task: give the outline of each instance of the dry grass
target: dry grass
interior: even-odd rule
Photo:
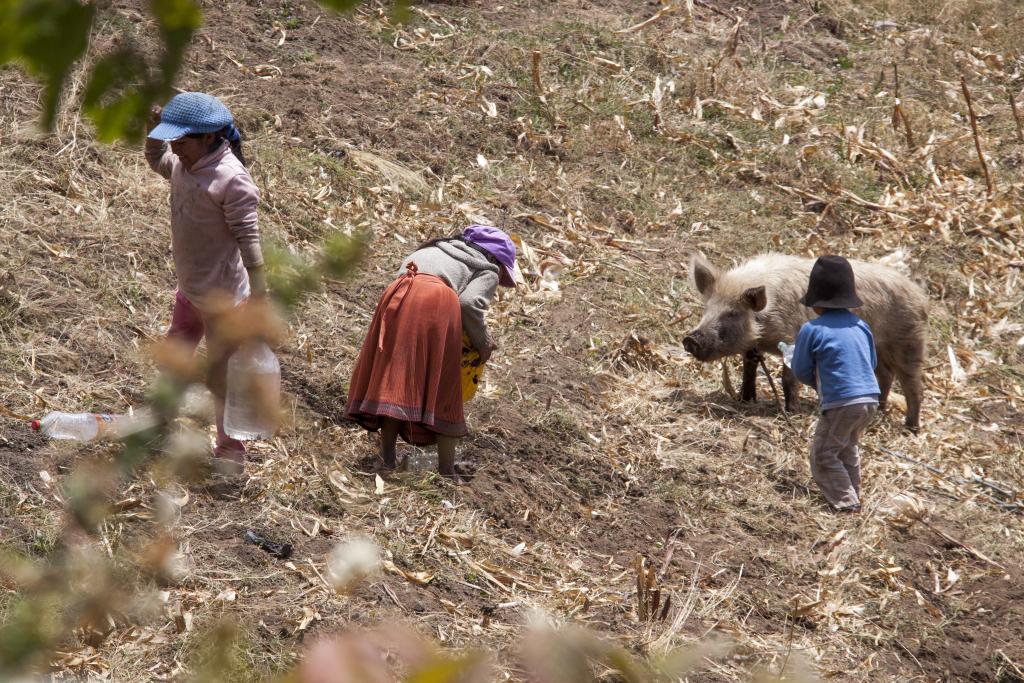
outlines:
[[[99,647],[69,641],[57,667],[132,681],[173,677],[192,666],[211,625],[224,616],[242,623],[245,640],[236,650],[240,680],[255,679],[293,663],[307,635],[398,618],[454,648],[484,646],[513,678],[521,677],[515,646],[532,611],[592,627],[640,652],[659,652],[715,636],[730,641],[725,652],[706,651],[704,679],[731,680],[810,669],[846,680],[996,679],[1022,665],[1006,603],[1021,600],[1022,518],[993,504],[973,476],[1004,482],[1020,500],[1024,394],[1020,150],[1005,93],[1021,88],[1012,54],[992,70],[1014,29],[999,3],[823,3],[822,13],[755,2],[745,12],[734,50],[732,10],[666,13],[642,29],[616,35],[652,15],[629,3],[599,2],[591,10],[443,5],[418,7],[414,22],[391,33],[385,14],[365,9],[350,19],[322,18],[313,6],[268,3],[242,30],[258,37],[268,16],[291,11],[300,23],[283,47],[236,45],[226,15],[207,9],[215,48],[195,52],[183,85],[223,93],[250,133],[249,151],[262,192],[265,234],[301,252],[334,230],[371,232],[375,241],[357,280],[330,283],[302,304],[282,352],[292,409],[278,440],[258,445],[244,485],[168,489],[144,478],[120,493],[146,502],[108,524],[96,546],[126,564],[165,518],[188,571],[174,586],[139,585],[159,603],[145,619],[121,619]],[[37,89],[9,70],[0,79],[0,339],[0,403],[15,414],[38,414],[44,407],[121,412],[141,404],[152,370],[144,349],[168,321],[172,285],[164,182],[146,169],[139,150],[96,146],[83,123],[67,112],[52,137],[33,131]],[[880,421],[866,437],[866,514],[853,520],[824,511],[807,474],[805,445],[815,422],[808,399],[788,427],[765,392],[756,406],[738,405],[722,391],[721,370],[685,358],[678,342],[700,308],[686,281],[684,250],[695,247],[731,260],[769,249],[878,258],[900,249],[934,301],[923,435],[903,435],[897,414]],[[534,252],[520,261],[530,285],[496,303],[492,318],[503,346],[469,412],[475,432],[465,450],[479,470],[467,490],[453,490],[423,471],[400,475],[379,490],[364,464],[374,442],[339,422],[345,382],[377,296],[405,252],[427,236],[448,232],[481,216],[503,222]],[[43,558],[59,543],[62,469],[105,450],[32,443],[8,420],[2,475],[5,543]],[[334,594],[322,580],[329,548],[353,534],[374,537],[395,568],[346,597]],[[649,558],[674,606],[664,622],[637,618],[635,555]],[[997,189],[987,198],[958,82],[961,69],[968,75]],[[332,105],[316,111],[315,80],[361,61],[382,70],[353,74]],[[238,542],[249,526],[292,541],[297,554],[286,564]],[[892,121],[892,60],[899,60],[903,108],[917,138],[913,150]],[[908,495],[921,502],[925,522],[1010,570],[1002,572],[896,508]],[[353,52],[340,54],[316,39],[325,29],[347,37]],[[237,70],[223,53],[247,65],[278,59],[283,74]],[[884,448],[935,466],[957,482],[887,454]],[[540,274],[559,263],[558,292]],[[965,638],[970,631],[987,633],[983,647]],[[532,51],[542,53],[535,81]],[[891,17],[898,30],[873,25]]]

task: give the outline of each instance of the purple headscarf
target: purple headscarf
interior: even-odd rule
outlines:
[[[515,287],[514,273],[516,254],[516,247],[510,237],[503,231],[493,226],[471,225],[465,229],[462,235],[463,239],[490,253],[499,263],[499,283],[506,287]]]

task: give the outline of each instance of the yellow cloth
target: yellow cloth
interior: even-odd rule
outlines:
[[[463,401],[466,402],[473,398],[481,380],[485,363],[480,358],[479,352],[471,343],[467,335],[463,331],[462,340],[461,375]]]

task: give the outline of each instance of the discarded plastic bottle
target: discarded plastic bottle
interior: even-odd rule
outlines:
[[[781,353],[782,353],[783,361],[786,367],[791,367],[791,364],[794,352],[795,346],[788,344],[784,341],[780,341],[777,346]]]
[[[47,438],[62,440],[74,440],[86,442],[102,437],[110,438],[116,436],[118,418],[123,416],[104,414],[82,413],[71,413],[54,411],[49,413],[40,420],[33,420],[31,424],[34,429],[43,433]]]
[[[85,442],[101,439],[117,439],[153,426],[153,417],[146,411],[139,411],[132,415],[117,414],[71,413],[55,411],[49,413],[40,420],[32,420],[31,427],[51,439],[60,440],[75,440]]]
[[[261,341],[253,341],[242,345],[229,359],[227,373],[227,390],[224,421],[224,428],[229,436],[242,440],[267,439],[272,437],[278,427],[280,396],[280,368],[278,360],[267,344]]]

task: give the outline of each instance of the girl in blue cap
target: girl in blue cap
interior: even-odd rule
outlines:
[[[252,297],[262,298],[266,291],[257,215],[259,193],[243,162],[240,136],[229,110],[215,97],[204,93],[186,92],[173,97],[159,113],[159,123],[148,134],[144,156],[152,169],[170,181],[172,252],[178,287],[168,336],[189,346],[193,352],[205,334],[207,339],[209,367],[207,383],[215,398],[217,437],[215,454],[228,468],[237,471],[245,465],[245,448],[242,442],[227,436],[223,426],[227,362],[233,349],[223,328],[225,313]]]
[[[403,261],[400,273],[383,294],[356,363],[350,384],[346,416],[371,431],[381,430],[380,458],[384,467],[395,468],[397,437],[416,445],[437,444],[440,474],[459,481],[454,465],[457,441],[467,434],[462,397],[461,364],[463,330],[485,363],[497,347],[487,328],[484,315],[499,286],[514,287],[515,245],[506,233],[492,226],[474,225],[466,228],[460,236],[430,240]]]

